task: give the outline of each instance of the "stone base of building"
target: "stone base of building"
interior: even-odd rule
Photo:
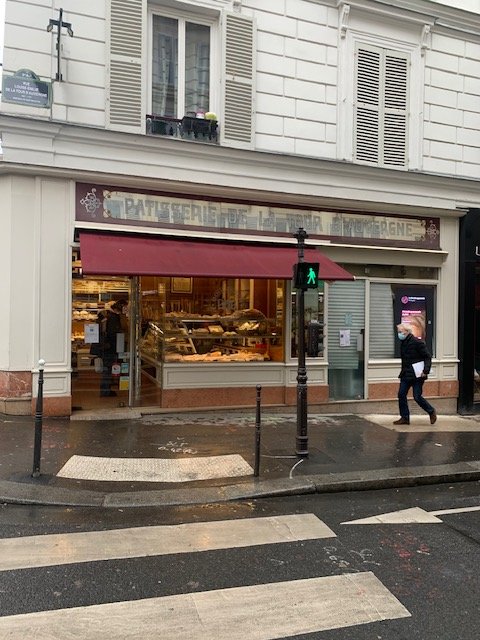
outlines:
[[[256,403],[256,388],[252,387],[228,388],[183,389],[163,390],[158,408],[162,412],[175,411],[204,410],[220,408],[235,409],[254,412]],[[307,398],[309,412],[324,414],[350,413],[360,415],[365,415],[375,413],[397,415],[398,411],[397,392],[399,383],[380,383],[369,385],[369,400],[360,399],[328,402],[328,385],[308,387]],[[457,411],[457,383],[429,381],[424,385],[424,394],[433,404],[440,415],[455,415]],[[261,407],[271,412],[296,413],[297,387],[275,387],[263,386],[261,396]],[[0,397],[0,413],[8,415],[35,415],[36,407],[36,398],[28,397]],[[66,417],[72,414],[72,401],[70,396],[43,396],[43,415],[51,417]],[[422,413],[409,393],[409,400],[412,413]],[[151,413],[156,407],[147,407],[146,412]]]
[[[32,375],[31,371],[0,371],[0,413],[8,415],[30,415],[31,412],[30,407],[32,391]]]
[[[0,414],[22,416],[31,415],[31,398],[18,398],[0,397]]]

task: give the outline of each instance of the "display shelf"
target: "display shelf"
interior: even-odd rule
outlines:
[[[283,359],[283,347],[281,331],[277,320],[269,320],[256,310],[248,310],[227,316],[176,316],[170,313],[163,317],[161,321],[149,323],[149,327],[142,341],[141,354],[153,359],[160,366],[162,362],[245,362]]]

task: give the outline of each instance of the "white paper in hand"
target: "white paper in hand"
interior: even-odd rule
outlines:
[[[419,361],[421,362],[414,363],[412,364],[414,372],[416,377],[419,378],[422,376],[422,372],[424,371],[424,361]]]

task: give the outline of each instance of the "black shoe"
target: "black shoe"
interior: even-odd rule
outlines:
[[[434,425],[437,420],[437,414],[435,410],[430,414],[430,424]]]
[[[409,420],[404,418],[401,418],[393,422],[394,425],[408,425],[410,424]]]
[[[100,392],[100,397],[113,397],[117,396],[117,394],[116,392],[112,390],[107,390],[109,391],[104,391]]]

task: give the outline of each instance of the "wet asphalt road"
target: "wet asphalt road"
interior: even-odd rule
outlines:
[[[411,617],[297,636],[301,640],[455,640],[477,640],[480,636],[480,511],[468,511],[441,516],[442,524],[401,524],[345,525],[341,522],[418,506],[426,511],[478,507],[480,503],[480,484],[475,482],[461,484],[429,486],[407,489],[270,499],[234,503],[157,509],[127,510],[72,509],[5,505],[0,508],[0,537],[11,537],[184,523],[238,519],[288,514],[313,513],[335,532],[336,538],[245,548],[234,548],[177,555],[94,562],[1,572],[0,577],[0,605],[1,617],[21,613],[221,589],[225,588],[371,571],[410,613]]]

